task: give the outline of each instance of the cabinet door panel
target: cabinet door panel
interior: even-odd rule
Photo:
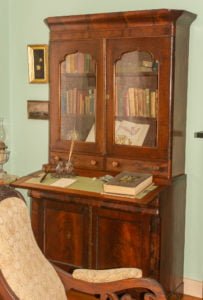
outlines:
[[[45,228],[44,247],[44,251],[47,258],[51,260],[70,265],[78,267],[87,267],[88,261],[87,251],[88,243],[88,239],[86,238],[88,234],[88,208],[83,206],[76,205],[70,204],[63,204],[52,202],[46,201],[45,215],[44,216],[45,220],[44,224]]]
[[[139,38],[133,39],[127,39],[122,43],[114,38],[107,41],[107,51],[109,55],[107,57],[107,93],[110,99],[107,108],[107,121],[109,129],[107,132],[107,150],[109,155],[125,155],[129,157],[136,157],[137,159],[150,158],[153,160],[157,158],[162,159],[167,159],[168,155],[168,151],[170,119],[170,60],[167,58],[170,57],[170,38],[158,38],[143,39]]]
[[[93,219],[93,226],[95,233],[93,243],[94,263],[97,269],[121,267],[136,267],[141,268],[145,276],[156,276],[158,267],[159,253],[157,240],[158,238],[158,226],[155,233],[152,232],[153,217],[147,214],[146,215],[138,213],[134,214],[130,213],[117,211],[113,210],[111,211],[103,209],[94,210]]]
[[[67,150],[70,146],[72,138],[75,140],[74,151],[77,147],[77,152],[102,153],[104,145],[104,125],[103,121],[104,107],[103,101],[104,95],[104,79],[102,75],[104,73],[102,40],[93,40],[77,41],[71,40],[61,43],[51,43],[50,47],[53,54],[50,59],[50,77],[52,84],[50,88],[51,98],[50,108],[51,128],[50,140],[51,144],[51,151],[63,151],[68,155]]]

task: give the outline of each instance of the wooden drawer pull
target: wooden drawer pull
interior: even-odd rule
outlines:
[[[93,167],[94,166],[97,164],[97,161],[95,160],[91,160],[90,163]]]
[[[113,167],[115,168],[119,166],[119,163],[117,161],[113,161],[112,164]]]
[[[54,156],[54,161],[57,162],[61,159],[57,156]]]
[[[69,241],[71,238],[71,233],[69,231],[66,235],[66,237]]]

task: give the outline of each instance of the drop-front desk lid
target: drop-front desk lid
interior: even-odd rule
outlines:
[[[20,178],[11,184],[13,187],[31,190],[34,190],[64,194],[81,196],[85,196],[106,201],[111,199],[112,201],[127,202],[145,206],[151,202],[166,186],[157,185],[153,184],[149,186],[135,196],[122,195],[118,194],[104,193],[103,188],[103,182],[100,178],[92,177],[80,176],[76,176],[69,178],[57,178],[52,176],[52,174],[47,174],[43,181],[40,182],[44,175],[44,171],[38,171],[25,176]]]

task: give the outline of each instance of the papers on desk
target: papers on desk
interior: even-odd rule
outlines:
[[[68,178],[62,178],[58,180],[51,184],[50,184],[51,186],[62,187],[67,187],[76,181],[78,179]]]

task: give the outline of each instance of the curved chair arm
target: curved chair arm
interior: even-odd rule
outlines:
[[[125,279],[109,282],[101,283],[97,283],[87,282],[83,280],[73,278],[73,276],[55,266],[54,266],[67,292],[68,290],[74,290],[91,295],[99,295],[101,300],[111,299],[114,300],[123,299],[130,300],[134,298],[129,293],[133,291],[138,293],[141,288],[142,290],[142,295],[144,292],[144,300],[166,300],[166,296],[160,284],[156,280],[149,278],[131,278]],[[120,293],[120,298],[118,297]]]
[[[12,197],[16,197],[22,199],[25,203],[25,200],[21,193],[16,190],[13,188],[7,185],[4,185],[0,186],[0,201],[1,201],[7,198]]]
[[[130,268],[116,268],[100,270],[88,269],[78,269],[74,270],[73,275],[72,273],[73,278],[93,283],[100,283],[116,281],[125,279],[134,278],[141,278],[142,276],[142,270],[137,268],[132,268],[128,267]]]
[[[0,299],[11,300],[19,300],[19,299],[14,293],[9,286],[4,278],[3,274],[2,273],[0,269]]]

